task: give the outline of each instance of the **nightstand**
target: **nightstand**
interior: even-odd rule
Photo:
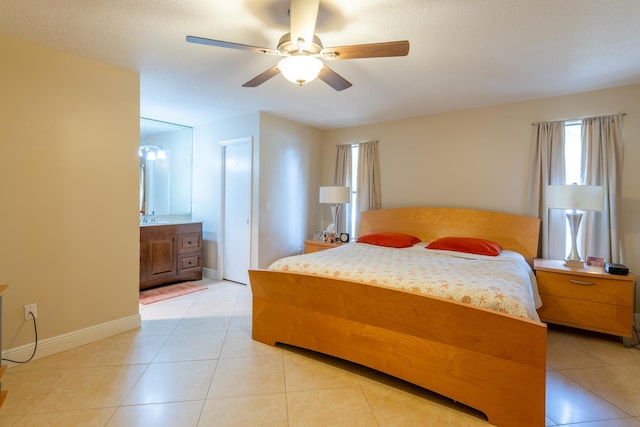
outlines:
[[[7,369],[7,365],[2,365],[0,368],[0,409],[2,408],[6,400],[8,392],[7,390],[3,390],[3,385],[1,380],[2,380],[5,374]],[[5,284],[0,284],[0,355],[2,352],[2,303],[4,291],[9,287]]]
[[[304,240],[304,254],[316,252],[333,248],[338,247],[344,243],[338,242],[326,242],[319,240]]]
[[[583,268],[569,268],[560,260],[534,259],[534,268],[539,291],[543,305],[538,311],[541,320],[545,322],[564,325],[623,337],[623,341],[628,347],[632,334],[634,296],[636,276],[630,274],[625,276],[609,274],[602,269],[594,270],[587,270]]]

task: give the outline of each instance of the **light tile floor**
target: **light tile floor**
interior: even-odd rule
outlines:
[[[8,400],[0,415],[0,426],[151,426],[155,427],[224,426],[489,426],[482,414],[427,391],[347,362],[291,347],[271,347],[251,340],[251,296],[248,287],[232,283],[204,280],[207,290],[142,307],[143,328],[8,369],[3,385],[9,392]],[[579,331],[551,327],[548,336],[547,426],[614,427],[640,427],[640,351],[628,348],[613,340]]]

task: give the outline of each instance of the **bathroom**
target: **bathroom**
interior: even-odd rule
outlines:
[[[139,159],[140,170],[139,183],[140,195],[139,202],[140,224],[140,290],[178,282],[202,279],[203,264],[202,251],[202,223],[192,221],[192,173],[193,133],[192,128],[184,126],[142,118],[140,122],[140,136]]]

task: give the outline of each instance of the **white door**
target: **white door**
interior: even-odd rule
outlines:
[[[252,150],[251,137],[237,140],[222,142],[224,168],[223,173],[223,263],[222,267],[223,279],[245,284],[249,284],[248,273],[250,266],[251,242],[251,188],[252,166]]]

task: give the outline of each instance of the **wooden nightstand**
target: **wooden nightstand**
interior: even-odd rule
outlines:
[[[8,391],[3,389],[2,383],[1,381],[5,374],[7,369],[7,365],[2,365],[0,368],[0,409],[2,408],[5,402],[7,397]],[[2,352],[2,303],[4,291],[9,287],[5,284],[0,284],[0,355]]]
[[[534,268],[539,291],[543,305],[538,311],[541,321],[621,336],[625,345],[629,345],[632,334],[634,296],[636,276],[630,274],[625,276],[608,274],[602,270],[596,271],[565,267],[563,261],[555,260],[534,259]]]
[[[339,242],[329,243],[331,242],[326,242],[319,240],[304,240],[304,253],[306,254],[329,249],[337,247],[344,243]]]

